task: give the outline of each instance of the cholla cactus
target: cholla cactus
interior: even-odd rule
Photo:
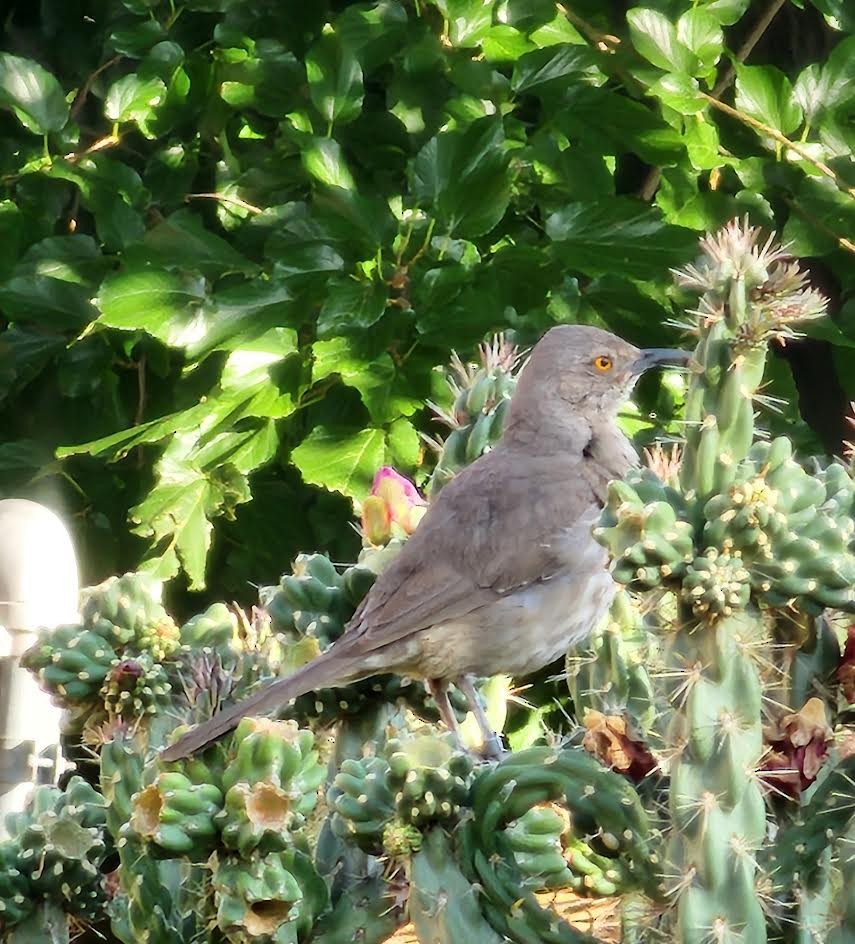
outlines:
[[[137,574],[114,578],[84,594],[80,623],[43,633],[25,662],[65,710],[66,742],[100,790],[73,776],[64,790],[39,788],[28,811],[9,821],[12,838],[0,844],[0,942],[7,944],[50,925],[109,916],[111,933],[124,944],[182,944],[210,940],[249,944],[382,944],[409,918],[421,944],[571,944],[592,941],[554,910],[555,895],[618,901],[622,941],[764,944],[768,934],[841,943],[853,936],[851,844],[855,809],[855,759],[848,722],[855,699],[855,630],[841,653],[831,609],[855,612],[855,484],[842,463],[808,470],[783,437],[767,443],[753,427],[768,341],[792,338],[800,320],[820,315],[824,306],[780,248],[740,222],[703,241],[701,261],[678,274],[680,285],[703,293],[690,326],[698,344],[684,385],[686,442],[676,458],[653,448],[650,465],[611,485],[595,536],[610,551],[619,591],[607,620],[567,654],[562,730],[541,731],[549,699],[537,682],[524,694],[541,703],[515,734],[542,744],[481,764],[453,739],[424,725],[432,709],[421,682],[388,676],[306,696],[275,720],[251,718],[199,756],[164,766],[157,752],[183,729],[333,646],[386,560],[415,529],[426,505],[413,484],[384,467],[361,511],[365,545],[360,565],[343,567],[318,554],[301,555],[250,615],[218,603],[179,626],[165,612],[158,583]],[[455,408],[428,495],[497,439],[519,364],[517,351],[500,339],[483,349],[480,368],[455,363]]]
[[[498,335],[489,343],[482,344],[479,349],[480,365],[466,364],[455,354],[451,363],[451,374],[448,381],[454,400],[450,412],[434,407],[437,417],[452,431],[444,441],[427,440],[438,454],[437,464],[427,489],[428,497],[433,497],[463,467],[476,459],[498,441],[502,433],[510,399],[516,384],[516,377],[523,359],[517,347],[506,340],[503,335]]]
[[[691,329],[697,338],[686,401],[686,440],[674,489],[654,481],[651,473],[636,473],[610,487],[608,504],[595,535],[613,553],[615,578],[634,590],[663,592],[673,600],[673,618],[663,626],[666,690],[670,690],[672,715],[664,747],[670,774],[670,831],[665,873],[670,876],[675,907],[670,933],[685,944],[713,940],[766,940],[766,920],[757,891],[756,859],[768,840],[764,791],[782,778],[798,792],[815,777],[827,754],[828,727],[800,724],[800,719],[816,718],[818,700],[774,708],[769,719],[763,709],[763,687],[804,692],[802,681],[783,686],[776,675],[805,670],[798,646],[816,634],[774,639],[781,625],[801,613],[808,622],[825,607],[853,608],[853,482],[840,464],[812,474],[795,461],[787,439],[755,443],[754,402],[762,381],[768,341],[792,338],[797,323],[823,315],[826,302],[805,285],[804,277],[771,238],[761,245],[757,231],[737,221],[702,243],[702,261],[676,274],[678,285],[703,292]],[[805,884],[795,897],[806,916],[812,893]]]

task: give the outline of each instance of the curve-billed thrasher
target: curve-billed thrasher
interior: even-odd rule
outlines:
[[[522,677],[547,665],[594,628],[609,606],[614,590],[605,551],[591,537],[591,526],[605,500],[607,484],[638,461],[634,449],[616,425],[616,415],[640,373],[655,364],[685,360],[685,352],[638,349],[600,328],[567,325],[554,327],[538,342],[519,378],[501,443],[462,471],[441,491],[418,527],[366,596],[340,639],[329,650],[287,678],[275,682],[184,735],[160,755],[168,761],[194,753],[232,729],[244,715],[265,712],[312,690],[343,685],[375,674],[391,672],[427,680],[447,726],[456,728],[445,685],[454,681],[469,700],[485,736],[485,746],[495,749],[495,740],[474,691],[471,677],[500,674]]]

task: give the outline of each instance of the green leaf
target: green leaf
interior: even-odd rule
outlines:
[[[358,60],[335,33],[324,33],[307,54],[305,62],[311,100],[330,128],[337,122],[342,124],[356,118],[362,110],[363,94],[363,81],[362,70]]]
[[[697,56],[678,38],[676,26],[663,14],[653,9],[633,8],[627,12],[627,20],[633,45],[638,53],[654,65],[668,72],[680,72],[693,74],[698,65]]]
[[[304,168],[314,179],[327,186],[351,190],[355,189],[355,182],[349,170],[341,148],[337,141],[329,138],[315,138],[302,152],[301,157]]]
[[[195,590],[204,589],[207,556],[211,545],[213,527],[210,519],[218,514],[231,513],[237,504],[248,501],[251,497],[245,476],[233,466],[225,465],[205,473],[189,459],[188,455],[194,443],[194,433],[186,433],[175,437],[156,466],[156,484],[143,501],[131,509],[130,516],[135,525],[133,531],[155,542],[155,550],[145,560],[144,569],[163,578],[174,576],[182,566],[187,575],[189,588]]]
[[[0,53],[0,104],[11,108],[21,123],[31,132],[42,135],[61,130],[68,120],[69,109],[62,88],[55,77],[34,61],[6,53]]]
[[[401,47],[407,22],[407,9],[396,0],[382,0],[372,4],[353,4],[346,7],[336,18],[335,29],[343,45],[356,56],[365,72],[371,72],[387,63]]]
[[[151,268],[124,270],[108,278],[101,287],[96,303],[101,312],[100,322],[106,326],[128,330],[143,330],[170,346],[181,347],[197,342],[204,333],[204,321],[199,310],[206,291],[204,279],[196,274],[162,271]]]
[[[190,209],[182,209],[170,215],[148,231],[143,240],[126,255],[126,259],[140,257],[141,261],[167,268],[181,268],[197,270],[209,278],[217,278],[230,273],[252,274],[258,271],[258,266],[251,262],[220,236],[207,229],[200,218]]]
[[[369,428],[356,432],[352,430],[320,426],[313,430],[305,440],[292,451],[291,458],[306,483],[341,492],[344,496],[362,499],[369,493],[374,475],[385,462],[385,436],[381,429]]]
[[[130,121],[143,123],[149,120],[158,106],[162,104],[166,95],[166,86],[161,79],[155,77],[144,79],[135,74],[129,74],[117,80],[109,89],[105,101],[105,114],[108,119],[118,123]]]
[[[387,456],[386,460],[389,464],[402,471],[415,468],[418,463],[422,446],[422,441],[417,431],[409,420],[401,418],[391,424],[387,437]]]
[[[90,301],[91,292],[86,288],[75,283],[33,273],[14,277],[0,287],[0,312],[9,321],[30,323],[50,328],[78,330],[97,317],[97,312]]]
[[[746,66],[737,64],[736,94],[735,101],[737,109],[787,135],[798,128],[802,121],[802,110],[793,97],[793,90],[790,82],[782,72],[773,66]]]
[[[679,41],[693,53],[699,62],[700,71],[708,72],[714,68],[724,49],[724,40],[723,33],[718,21],[704,9],[695,8],[684,13],[677,21],[676,34]]]
[[[637,279],[657,279],[660,272],[693,258],[697,238],[693,232],[666,224],[659,213],[629,198],[616,198],[611,201],[572,204],[546,218],[546,234],[556,243],[562,259],[568,267],[590,276],[618,273]]]
[[[202,310],[205,327],[204,334],[186,346],[187,357],[198,359],[214,349],[231,349],[241,347],[272,329],[289,323],[298,324],[306,317],[304,313],[294,309],[292,292],[284,283],[268,280],[255,280],[217,292],[206,300]]]
[[[684,132],[684,138],[691,165],[698,170],[708,170],[721,166],[726,160],[719,152],[719,135],[715,125],[699,116],[693,120],[686,120]]]
[[[683,115],[694,115],[704,110],[707,104],[701,95],[697,80],[686,75],[678,74],[667,74],[660,79],[650,87],[650,94],[656,97],[666,105]]]
[[[237,423],[249,417],[282,418],[293,412],[296,405],[291,393],[282,393],[273,381],[271,372],[296,350],[296,334],[288,329],[275,329],[241,349],[232,352],[226,362],[219,385],[193,406],[88,442],[57,448],[58,458],[81,454],[121,457],[137,446],[160,442],[176,434],[194,433],[196,440],[186,448],[188,456],[195,449],[204,447],[216,437],[228,431]]]
[[[13,325],[0,332],[0,401],[4,400],[11,394],[19,391],[52,361],[54,355],[62,351],[65,345],[65,340],[61,335],[44,333],[39,330],[31,330]]]
[[[732,25],[738,21],[748,9],[750,5],[750,0],[714,0],[703,5],[703,12],[717,20],[717,22],[724,26]]]
[[[559,44],[532,51],[522,56],[515,64],[511,82],[512,89],[517,94],[541,90],[543,86],[573,75],[580,76],[596,71],[596,59],[587,47],[568,44]]]
[[[471,238],[485,234],[495,227],[503,217],[510,200],[509,156],[506,151],[503,127],[500,118],[487,117],[474,122],[464,131],[446,131],[435,136],[421,149],[413,165],[413,193],[420,203],[432,210],[450,234]]]
[[[384,314],[388,300],[388,290],[384,283],[376,281],[358,281],[354,279],[346,279],[331,286],[322,305],[318,319],[318,333],[320,337],[328,337],[335,334],[364,330],[377,323]]]
[[[478,44],[491,27],[493,14],[492,3],[481,0],[432,0],[433,4],[440,10],[446,22],[448,41],[454,48],[468,48]]]
[[[555,123],[570,139],[589,149],[594,148],[611,155],[635,153],[644,160],[658,166],[668,166],[680,162],[685,157],[681,136],[650,108],[608,88],[598,88],[581,85],[571,88],[566,94],[562,109],[555,117]]]
[[[352,338],[335,337],[328,340],[316,341],[312,348],[313,358],[312,378],[315,383],[334,375],[339,375],[343,383],[358,390],[373,422],[384,424],[404,415],[411,415],[423,405],[422,401],[415,397],[403,395],[398,391],[398,371],[389,354],[385,352],[374,358],[367,359],[359,354]]]
[[[535,44],[519,30],[509,25],[500,24],[491,27],[481,41],[481,46],[484,57],[488,62],[512,62],[517,60],[523,55],[535,49]]]

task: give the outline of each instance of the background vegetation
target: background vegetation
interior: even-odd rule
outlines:
[[[599,322],[640,345],[679,342],[668,321],[680,307],[667,268],[692,259],[699,235],[739,213],[782,232],[831,300],[831,321],[810,328],[811,339],[776,350],[767,396],[786,398],[782,414],[763,418],[812,451],[840,451],[855,380],[855,190],[851,153],[855,132],[855,20],[846,0],[657,2],[634,8],[592,0],[413,0],[355,4],[274,0],[19,0],[7,8],[0,47],[0,492],[43,500],[72,518],[87,583],[143,564],[182,592],[202,590],[251,601],[252,583],[273,582],[299,550],[327,550],[335,560],[353,560],[360,542],[347,522],[378,466],[388,463],[422,481],[430,463],[418,434],[438,430],[425,401],[449,402],[441,371],[453,347],[468,358],[487,333],[504,328],[526,345],[557,321]],[[651,377],[639,394],[641,418],[626,418],[643,441],[650,423],[668,423],[680,404]]]

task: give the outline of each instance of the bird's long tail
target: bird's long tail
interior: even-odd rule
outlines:
[[[360,678],[358,657],[344,656],[333,648],[284,679],[270,683],[251,696],[221,711],[210,720],[199,724],[161,752],[160,757],[163,761],[172,761],[189,756],[201,750],[233,729],[243,717],[267,712],[280,705],[288,704],[301,695],[323,688],[334,687]]]

